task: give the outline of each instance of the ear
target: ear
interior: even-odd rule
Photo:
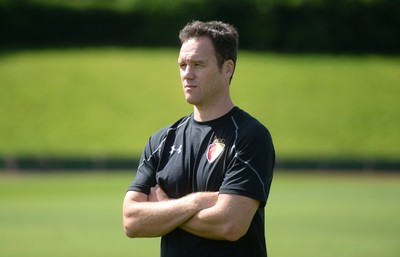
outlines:
[[[228,75],[227,76],[229,80],[230,78],[233,74],[235,66],[233,60],[228,59],[230,60],[226,60],[223,66],[224,67],[223,70],[224,74]]]

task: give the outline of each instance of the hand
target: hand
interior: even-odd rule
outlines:
[[[155,185],[157,186],[151,188],[150,194],[148,196],[149,201],[152,202],[157,202],[166,201],[170,199],[168,195],[163,191],[159,185]]]

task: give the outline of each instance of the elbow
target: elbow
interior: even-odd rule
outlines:
[[[135,238],[137,237],[134,231],[135,230],[133,230],[129,227],[128,226],[124,226],[124,231],[126,236],[130,238]]]
[[[224,236],[224,240],[232,242],[238,241],[239,239],[245,235],[245,233],[242,233],[232,232],[228,234],[225,234]]]
[[[244,228],[239,225],[241,224],[230,223],[228,224],[226,224],[224,228],[222,230],[221,236],[223,240],[229,241],[233,242],[238,240],[244,236],[247,232],[248,228]]]
[[[126,217],[124,217],[123,220],[123,225],[124,231],[126,236],[130,238],[134,238],[138,237],[136,229],[136,227],[132,218]]]
[[[129,231],[125,230],[125,235],[129,238],[136,238],[136,236],[132,233]]]
[[[132,227],[132,226],[124,224],[124,231],[126,236],[130,238],[135,238],[136,236],[133,228]]]

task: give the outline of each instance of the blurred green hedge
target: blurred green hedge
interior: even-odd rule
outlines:
[[[22,1],[0,0],[0,48],[17,47],[79,46],[85,45],[174,46],[178,44],[177,33],[188,21],[196,19],[205,20],[219,19],[234,24],[240,31],[242,48],[249,49],[289,52],[340,52],[363,53],[367,52],[384,53],[398,53],[400,48],[400,33],[397,33],[400,26],[400,1],[390,0],[289,0],[282,1],[264,0],[184,0],[163,1],[159,0],[73,1],[26,0]]]

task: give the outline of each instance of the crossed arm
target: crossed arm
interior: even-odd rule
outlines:
[[[126,235],[129,237],[153,237],[165,235],[178,227],[188,232],[198,236],[211,239],[235,241],[244,235],[247,231],[254,215],[259,205],[259,201],[244,196],[229,194],[218,194],[218,192],[201,192],[190,194],[178,199],[169,199],[164,191],[157,186],[151,189],[150,195],[132,191],[127,192],[124,200],[123,209],[123,223]]]

